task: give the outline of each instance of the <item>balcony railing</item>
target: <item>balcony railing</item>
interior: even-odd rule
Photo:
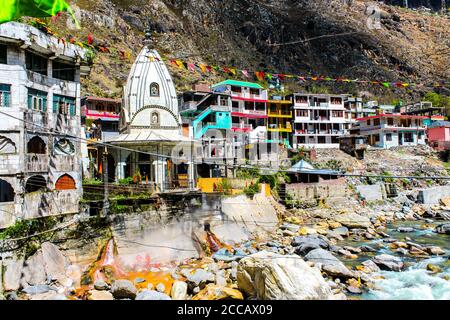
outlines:
[[[291,112],[289,112],[278,110],[275,111],[269,110],[268,113],[269,116],[273,116],[286,117],[292,117],[293,114],[291,110]]]
[[[29,81],[47,86],[59,85],[62,83],[64,83],[68,81],[52,78],[51,77],[29,70],[27,70],[27,77]]]
[[[232,124],[232,128],[247,129],[253,129],[253,126],[250,124],[234,123]]]
[[[42,126],[47,127],[48,125],[48,114],[44,112],[35,110],[28,110],[24,112],[24,117],[26,122],[25,124],[26,128],[33,129],[42,129]]]
[[[47,171],[49,162],[48,155],[46,154],[27,154],[26,157],[26,168],[28,172],[43,172]]]

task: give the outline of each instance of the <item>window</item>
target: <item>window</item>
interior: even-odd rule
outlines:
[[[240,93],[242,92],[242,88],[241,87],[231,86],[231,89],[232,93]]]
[[[371,120],[367,120],[367,126],[370,126],[371,124]]]
[[[332,117],[337,118],[342,118],[344,114],[343,115],[343,111],[332,111]]]
[[[296,110],[296,116],[299,117],[308,117],[308,110]]]
[[[46,92],[33,89],[29,88],[28,91],[28,109],[33,110],[44,112],[48,111],[47,110],[47,94]]]
[[[32,154],[46,154],[46,145],[44,141],[38,136],[36,136],[29,140],[29,141],[27,144],[27,153]]]
[[[0,84],[0,107],[10,107],[10,103],[11,87],[10,85],[2,84]]]
[[[47,75],[47,65],[48,63],[46,58],[33,53],[32,53],[28,51],[26,53],[26,67],[27,69],[43,75]]]
[[[387,133],[386,136],[386,141],[387,141],[391,142],[392,140],[392,133]]]
[[[0,45],[0,64],[7,64],[7,46],[3,45]]]
[[[374,119],[374,126],[379,126],[380,124],[380,119],[378,118],[376,119]]]
[[[407,132],[403,134],[404,138],[404,142],[409,143],[410,143],[414,142],[414,138],[413,133],[409,132]]]
[[[318,144],[326,144],[326,137],[324,136],[319,136],[318,139]]]
[[[56,190],[60,190],[58,191],[65,190],[74,190],[76,189],[76,185],[75,181],[70,175],[66,174],[65,174],[58,179],[55,185]]]
[[[0,178],[0,202],[13,202],[15,194],[11,184],[4,180],[1,180]]]
[[[307,97],[303,96],[299,96],[297,97],[296,98],[296,103],[301,103],[303,104],[308,102],[307,99]]]
[[[160,92],[159,85],[158,83],[152,83],[150,86],[150,96],[154,97],[158,97],[160,96]]]
[[[250,88],[250,94],[253,95],[260,95],[260,91],[261,90],[257,89]]]
[[[306,142],[306,140],[304,136],[300,137],[297,137],[297,143],[300,144],[305,144]]]
[[[58,95],[54,95],[53,98],[53,113],[61,114],[66,115],[75,116],[76,114],[75,98],[67,97]]]
[[[394,124],[394,119],[392,118],[387,118],[387,123],[389,126],[393,126]]]
[[[29,178],[26,183],[25,189],[26,193],[30,193],[38,191],[45,190],[47,185],[46,181],[44,177],[40,175],[36,175]]]
[[[53,78],[70,81],[75,81],[75,67],[72,65],[59,62],[55,61],[53,61],[52,66],[52,72]]]

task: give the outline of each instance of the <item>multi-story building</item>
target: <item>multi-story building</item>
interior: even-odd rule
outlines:
[[[420,116],[413,116],[397,114],[381,114],[377,115],[358,119],[358,129],[360,135],[367,137],[368,143],[369,145],[382,148],[387,148],[401,146],[409,146],[422,145],[426,143],[426,127],[423,122],[426,117]]]
[[[292,127],[292,120],[293,116],[292,107],[292,100],[286,100],[280,96],[272,96],[270,100],[268,101],[267,106],[268,123],[267,124],[268,138],[268,142],[271,142],[281,144],[287,147],[287,148],[291,148],[291,138],[293,130]]]
[[[376,114],[376,110],[365,105],[362,98],[359,97],[347,96],[344,101],[344,106],[346,110],[345,114],[345,118],[350,122],[348,123],[346,129],[351,129],[349,128],[357,122],[356,119],[374,115]]]
[[[435,107],[432,102],[423,101],[421,102],[410,104],[400,108],[400,113],[407,115],[415,115],[424,116],[428,117],[424,120],[424,124],[428,126],[437,121],[442,121],[446,118],[444,116],[445,112],[445,108]]]
[[[342,95],[298,93],[290,96],[294,105],[294,122],[293,149],[306,148],[339,148],[339,137],[343,136],[349,127],[350,121],[346,115],[347,110],[344,103],[346,96]]]
[[[80,129],[80,65],[85,55],[84,49],[70,44],[65,44],[33,27],[21,23],[9,22],[0,25],[0,153],[0,228],[8,226],[20,219],[29,219],[53,215],[78,213],[82,189]]]
[[[266,140],[267,126],[267,114],[268,92],[260,85],[256,83],[247,82],[232,80],[227,80],[212,86],[213,92],[220,92],[229,94],[231,96],[232,104],[232,126],[231,131],[239,133],[249,133],[250,142],[262,141]]]
[[[81,99],[81,120],[82,124],[86,129],[87,137],[90,139],[106,141],[108,138],[119,134],[119,128],[121,105],[121,101],[116,99],[102,98],[89,96]]]

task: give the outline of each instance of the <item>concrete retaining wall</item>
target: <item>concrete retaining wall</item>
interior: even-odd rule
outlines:
[[[382,195],[384,194],[383,189],[384,189],[382,184],[376,184],[374,185],[361,185],[356,187],[356,188],[358,192],[362,196],[368,201],[372,201],[383,200],[384,196]]]
[[[449,197],[450,195],[450,186],[441,186],[437,187],[420,190],[418,196],[418,202],[424,204],[438,204],[442,198]]]

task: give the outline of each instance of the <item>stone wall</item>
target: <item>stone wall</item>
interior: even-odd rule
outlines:
[[[286,193],[292,197],[294,201],[307,202],[311,201],[320,200],[327,200],[337,198],[347,197],[351,193],[347,186],[345,179],[339,178],[341,179],[334,180],[322,181],[318,183],[302,183],[286,184]]]
[[[418,202],[424,204],[438,204],[442,198],[449,197],[450,195],[450,186],[441,186],[437,187],[420,190],[418,196]]]

